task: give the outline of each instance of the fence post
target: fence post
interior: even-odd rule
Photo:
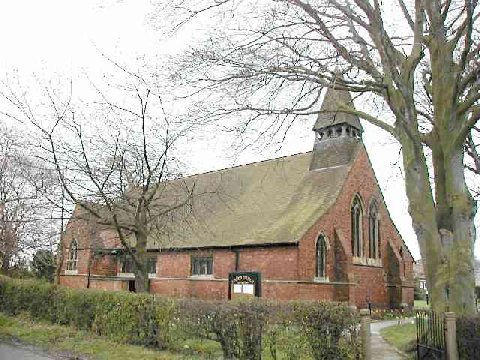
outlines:
[[[453,312],[444,312],[445,319],[445,343],[447,355],[447,360],[459,360],[458,352],[456,336],[456,314]]]
[[[367,309],[361,309],[360,312],[361,321],[360,322],[360,331],[365,358],[365,360],[370,360],[371,358],[371,342],[370,321],[369,310]]]

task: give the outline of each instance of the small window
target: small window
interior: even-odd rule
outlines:
[[[133,260],[130,255],[126,255],[121,259],[120,268],[120,273],[134,273],[135,267],[134,261]]]
[[[324,236],[325,235],[320,235],[317,241],[316,248],[316,277],[319,278],[326,278],[326,269],[327,251],[326,240]]]
[[[72,271],[73,271],[77,270],[78,260],[78,244],[76,240],[72,240],[69,250],[69,254],[67,262],[67,270]]]
[[[380,235],[379,231],[380,227],[379,228],[378,210],[377,205],[375,201],[373,201],[370,206],[369,211],[369,258],[380,258],[381,254],[380,253]]]
[[[363,236],[362,232],[363,212],[361,201],[358,195],[354,199],[352,204],[351,213],[351,237],[352,255],[355,257],[363,257]]]
[[[212,275],[213,273],[213,259],[210,255],[210,257],[192,257],[191,272],[192,275]]]
[[[131,274],[135,272],[135,263],[131,256],[130,255],[126,255],[120,259],[120,273],[122,273]],[[156,258],[150,257],[147,260],[147,268],[148,274],[156,274]]]
[[[156,274],[156,258],[148,258],[147,263],[147,267],[149,275],[150,274]]]

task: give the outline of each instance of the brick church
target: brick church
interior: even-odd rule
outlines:
[[[339,103],[352,104],[351,95],[345,91],[328,89],[314,128],[315,138],[313,151],[187,177],[188,181],[194,181],[196,190],[213,193],[191,216],[186,225],[175,227],[163,241],[152,239],[148,243],[150,292],[171,297],[191,297],[205,299],[227,299],[250,296],[281,300],[299,299],[341,301],[360,307],[394,308],[413,305],[413,258],[391,220],[362,140],[362,127],[358,117],[336,111]],[[132,261],[122,254],[120,243],[112,229],[97,226],[90,220],[74,215],[68,224],[64,236],[64,260],[60,282],[64,286],[110,290],[134,290]]]

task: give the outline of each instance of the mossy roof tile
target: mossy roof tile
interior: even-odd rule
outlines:
[[[350,169],[351,162],[347,165],[310,171],[313,152],[304,153],[188,177],[181,180],[190,186],[194,184],[195,193],[192,213],[163,231],[149,237],[148,249],[220,247],[251,245],[297,243],[305,233],[335,202]],[[175,192],[173,184],[171,194]]]

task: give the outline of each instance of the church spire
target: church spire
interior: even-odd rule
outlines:
[[[328,88],[322,104],[321,111],[318,115],[317,120],[313,128],[314,131],[320,130],[332,126],[343,124],[347,124],[360,131],[361,132],[363,130],[359,120],[358,116],[351,114],[339,111],[339,108],[344,105],[354,108],[353,102],[350,94],[348,91],[331,88]]]
[[[349,92],[342,89],[329,88],[325,94],[319,115],[313,129],[315,133],[315,139],[313,156],[310,168],[312,170],[344,165],[348,164],[352,159],[358,143],[361,142],[363,129],[358,116],[340,111],[341,106],[344,105],[354,108],[353,102]],[[340,84],[343,80],[340,74],[335,81]]]

